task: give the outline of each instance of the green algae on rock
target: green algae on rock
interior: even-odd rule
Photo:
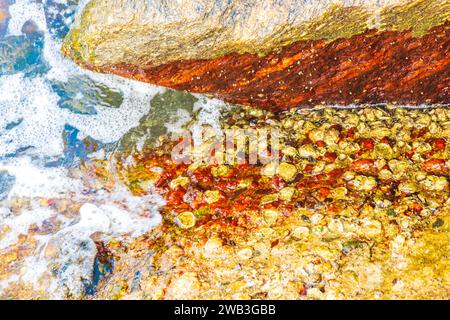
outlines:
[[[52,88],[59,96],[59,106],[75,113],[84,114],[96,114],[96,106],[111,108],[119,108],[123,101],[123,97],[120,91],[113,89],[99,83],[96,83],[85,76],[84,78],[69,78],[66,82],[54,81],[52,84]]]
[[[120,144],[122,153],[126,154],[137,150],[143,152],[142,148],[151,148],[156,146],[159,138],[167,133],[167,124],[178,120],[180,116],[180,112],[187,112],[188,117],[192,114],[194,109],[194,103],[197,102],[197,98],[190,94],[172,90],[168,90],[163,93],[155,96],[150,103],[151,105],[151,109],[149,113],[141,119],[139,125],[135,128],[129,131],[121,140]]]

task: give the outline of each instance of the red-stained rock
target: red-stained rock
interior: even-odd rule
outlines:
[[[447,165],[445,160],[441,159],[430,159],[423,163],[422,162],[421,168],[425,171],[432,174],[439,175],[447,175],[450,173],[450,169]]]
[[[448,103],[450,99],[450,22],[428,31],[429,33],[419,38],[413,37],[411,33],[390,31],[379,33],[373,30],[347,39],[340,39],[330,43],[323,41],[299,41],[263,57],[251,54],[231,54],[221,58],[206,60],[178,61],[155,67],[120,65],[93,69],[176,89],[198,93],[211,94],[231,103],[254,106],[274,110],[281,110],[303,105],[310,106],[322,103],[347,105],[354,103],[392,103],[418,105],[424,103]]]
[[[379,172],[375,164],[375,161],[371,159],[359,159],[350,164],[350,169],[356,172],[362,174],[375,175]]]

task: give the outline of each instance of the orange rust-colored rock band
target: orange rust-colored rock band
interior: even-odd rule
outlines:
[[[401,32],[395,31],[378,32],[370,30],[362,34],[328,43],[324,41],[299,41],[263,57],[252,54],[232,54],[216,59],[202,60],[179,61],[155,67],[143,66],[119,65],[104,67],[97,71],[109,72],[129,78],[177,89],[197,93],[212,94],[228,102],[265,108],[272,110],[283,110],[294,107],[314,105],[322,103],[347,105],[354,103],[392,103],[416,105],[424,103],[448,103],[450,99],[450,23],[448,22],[431,30],[423,37],[415,37],[408,31]]]

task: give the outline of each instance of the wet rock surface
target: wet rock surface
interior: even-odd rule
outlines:
[[[415,105],[435,103],[449,103],[449,80],[450,61],[447,56],[449,47],[450,25],[448,24],[433,29],[430,33],[420,38],[413,38],[410,32],[388,32],[379,34],[371,32],[327,44],[323,41],[311,42],[298,42],[261,58],[255,55],[231,55],[217,59],[179,62],[149,69],[126,65],[107,68],[109,72],[139,80],[171,87],[176,89],[215,95],[228,102],[273,110],[283,110],[299,106],[312,106],[319,103],[332,103],[340,105],[367,103],[383,103],[390,102]]]
[[[115,264],[113,276],[99,283],[97,298],[182,299],[432,299],[447,297],[450,288],[448,264],[449,250],[449,187],[447,167],[450,158],[447,137],[449,112],[444,108],[418,110],[386,107],[367,108],[343,109],[321,108],[312,111],[298,110],[280,114],[273,114],[249,109],[232,111],[225,118],[222,129],[233,128],[238,129],[271,127],[281,130],[281,160],[275,163],[253,165],[247,164],[176,164],[170,158],[170,141],[150,151],[133,155],[134,161],[118,162],[123,179],[135,194],[146,194],[153,183],[167,203],[162,210],[163,225],[128,246],[115,242],[109,245]],[[192,149],[192,155],[206,147],[199,145]]]
[[[394,103],[418,105],[424,103],[447,103],[449,99],[449,60],[446,54],[449,47],[449,20],[450,5],[449,1],[393,1],[368,3],[346,2],[331,5],[325,1],[302,2],[294,1],[258,1],[252,4],[242,1],[234,1],[223,7],[216,1],[204,1],[194,5],[191,1],[169,4],[157,1],[150,4],[140,0],[132,4],[120,3],[112,9],[107,0],[90,2],[66,39],[63,51],[81,65],[97,71],[112,73],[137,80],[165,86],[175,89],[214,95],[228,102],[275,110],[281,110],[301,106],[311,106],[320,103],[345,105],[355,103]],[[117,18],[105,21],[105,10],[113,11]]]
[[[184,0],[175,2],[136,0],[131,1],[93,0],[88,3],[81,16],[75,23],[66,41],[65,49],[72,57],[95,67],[99,67],[127,62],[133,65],[157,66],[173,61],[207,59],[221,57],[231,53],[268,53],[285,45],[301,40],[324,40],[331,41],[341,38],[346,38],[373,28],[381,31],[394,30],[404,31],[412,29],[416,36],[425,34],[430,28],[444,23],[448,18],[449,1],[341,1],[333,2],[316,0],[307,2],[296,0],[272,1],[274,0],[254,1],[234,0],[226,3],[221,1],[211,0],[194,1]]]
[[[450,115],[447,108],[412,109],[380,106],[349,109],[319,107],[312,110],[298,109],[276,114],[257,109],[234,107],[221,114],[220,130],[236,129],[236,140],[244,138],[249,128],[280,130],[280,157],[264,163],[250,164],[246,161],[233,163],[178,163],[171,158],[172,147],[180,141],[172,141],[168,131],[151,130],[158,113],[144,117],[139,126],[131,130],[127,139],[130,149],[117,148],[113,158],[93,159],[71,173],[75,176],[82,176],[87,190],[96,190],[78,199],[69,194],[53,198],[8,198],[1,203],[7,210],[1,213],[6,222],[0,233],[3,248],[0,254],[1,279],[14,279],[3,283],[2,297],[38,298],[51,297],[48,292],[58,289],[68,298],[105,299],[447,299],[449,290],[449,170],[450,152],[448,140]],[[119,187],[128,189],[132,193],[125,197],[112,196],[116,205],[146,220],[155,195],[159,195],[162,220],[158,226],[136,223],[139,238],[116,238],[131,223],[122,209],[112,209],[111,204],[89,204],[95,198]],[[50,239],[44,251],[50,269],[37,278],[21,273],[33,256],[42,249],[38,240],[46,234]],[[155,97],[153,103],[185,101],[184,111],[191,110],[194,99],[188,94],[169,92]],[[204,143],[196,144],[185,156],[193,160],[207,150],[219,133],[208,129]],[[238,150],[224,143],[223,148],[210,156],[251,154],[252,144]],[[27,209],[40,204],[43,222],[34,224]],[[194,111],[183,127],[194,130],[199,124]],[[13,233],[9,226],[22,221],[20,234]],[[77,266],[84,266],[81,278],[75,278]],[[149,141],[150,147],[137,148],[141,141]],[[165,116],[173,117],[176,106]],[[49,288],[56,278],[59,285]],[[67,252],[78,247],[75,255]],[[149,137],[161,133],[156,140]]]
[[[119,108],[123,101],[122,92],[112,89],[111,89],[104,85],[98,84],[86,77],[87,78],[72,78],[65,82],[56,82],[52,83],[52,89],[59,95],[59,106],[70,110],[75,113],[82,114],[97,114],[96,107]]]
[[[159,138],[167,133],[167,124],[175,122],[184,116],[189,118],[194,109],[194,103],[199,100],[192,95],[186,93],[169,90],[161,94],[156,95],[150,103],[151,107],[151,111],[140,120],[140,124],[121,138],[120,144],[124,155],[128,155],[134,152],[144,152],[144,149],[148,150],[161,144]]]

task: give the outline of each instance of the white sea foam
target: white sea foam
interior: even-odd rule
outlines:
[[[49,233],[44,232],[31,235],[37,242],[28,256],[19,262],[19,268],[10,272],[0,283],[0,299],[4,290],[11,284],[32,285],[35,290],[43,289],[47,298],[64,298],[68,293],[78,295],[83,291],[83,279],[89,280],[92,276],[96,247],[92,237],[104,241],[115,239],[127,241],[140,236],[159,224],[162,219],[158,211],[164,203],[161,197],[155,194],[143,197],[133,196],[126,188],[118,186],[112,191],[98,190],[94,193],[86,193],[84,181],[80,178],[70,177],[68,169],[61,167],[48,167],[44,165],[49,159],[55,159],[63,155],[65,147],[62,136],[66,124],[76,128],[80,131],[78,138],[90,137],[104,143],[116,142],[128,131],[139,124],[139,120],[149,111],[151,99],[157,94],[164,92],[163,88],[129,80],[110,75],[98,74],[80,68],[62,56],[60,51],[61,41],[52,37],[47,29],[44,11],[45,1],[17,0],[10,8],[12,16],[7,35],[20,35],[22,26],[28,20],[33,20],[44,34],[43,58],[49,64],[49,71],[44,74],[26,78],[22,73],[0,77],[0,169],[15,177],[15,182],[6,199],[0,203],[0,226],[10,231],[0,235],[0,255],[17,243],[20,236],[28,234],[31,228],[45,228],[50,223],[56,229]],[[116,109],[95,105],[97,113],[93,115],[80,115],[58,106],[58,97],[51,87],[51,81],[64,82],[73,77],[86,77],[123,93],[123,103]],[[194,106],[199,115],[197,126],[208,125],[219,129],[220,111],[228,107],[225,103],[198,95],[199,100]],[[79,214],[66,216],[54,208],[42,205],[40,198],[66,200],[80,207]],[[4,205],[16,198],[31,199],[26,208],[13,211]],[[183,112],[177,122],[168,126],[169,131],[179,130],[190,118]],[[105,152],[101,150],[89,157],[105,159]],[[82,1],[77,11],[87,3]]]
[[[160,223],[161,219],[158,210],[163,204],[161,196],[153,195],[142,197],[135,197],[124,188],[118,187],[111,192],[99,191],[94,194],[85,194],[83,182],[69,176],[68,169],[61,167],[44,167],[45,159],[59,157],[64,153],[63,133],[65,125],[70,125],[80,130],[79,139],[88,136],[105,143],[115,142],[134,126],[138,125],[139,121],[149,110],[151,98],[165,89],[108,75],[97,74],[81,69],[60,54],[60,40],[52,38],[46,26],[43,4],[25,0],[17,0],[10,8],[12,16],[7,35],[20,35],[22,26],[28,20],[33,20],[44,33],[44,58],[51,69],[45,74],[27,78],[21,73],[0,77],[0,169],[15,177],[15,184],[9,192],[6,200],[0,203],[0,225],[8,231],[0,239],[0,254],[16,243],[21,235],[27,235],[31,227],[40,228],[51,219],[59,231],[52,234],[33,235],[37,243],[31,254],[22,261],[18,273],[14,270],[0,282],[0,298],[3,290],[13,283],[33,285],[36,290],[42,287],[43,278],[45,296],[52,298],[63,298],[67,293],[79,295],[83,288],[82,278],[89,281],[93,271],[93,263],[96,253],[96,246],[91,238],[95,233],[99,240],[119,239],[124,241],[138,237]],[[80,115],[58,107],[58,96],[53,92],[50,84],[50,80],[67,81],[70,77],[89,77],[94,81],[119,90],[123,93],[124,101],[118,109],[96,106],[97,115]],[[54,209],[44,206],[34,198],[65,199],[81,207],[79,215],[71,218],[66,217]],[[31,202],[26,209],[14,213],[4,205],[14,198],[30,198]],[[49,247],[53,247],[54,255],[48,254]],[[97,152],[96,156],[105,157],[104,152]],[[57,266],[61,267],[57,273],[51,273]],[[21,155],[17,151],[26,149],[25,153]]]
[[[33,146],[33,155],[58,156],[64,151],[61,136],[66,123],[80,130],[81,137],[88,136],[105,143],[117,141],[129,130],[138,125],[140,119],[149,111],[151,99],[157,94],[163,92],[163,88],[110,75],[99,74],[79,68],[71,61],[63,57],[60,51],[61,44],[51,36],[46,27],[43,4],[28,0],[18,0],[11,7],[12,16],[9,26],[9,34],[20,34],[20,29],[24,22],[30,19],[34,20],[45,34],[44,58],[48,62],[50,69],[44,76],[32,78],[26,78],[21,74],[0,77],[0,145],[6,146],[0,150],[0,157],[22,148]],[[57,106],[58,96],[52,90],[48,80],[66,81],[70,77],[79,77],[88,76],[96,82],[121,91],[124,96],[124,100],[120,108],[114,109],[96,105],[97,114],[88,116],[76,114]],[[199,124],[209,124],[215,127],[219,126],[218,117],[225,104],[217,99],[208,99],[200,95],[196,95],[199,99],[195,106],[196,111],[200,110]],[[6,125],[13,123],[17,123],[22,119],[21,123],[15,128],[6,132]]]
[[[137,125],[141,117],[149,111],[150,101],[157,93],[163,92],[163,88],[129,80],[110,75],[98,74],[78,68],[73,62],[62,57],[60,50],[61,44],[50,35],[46,26],[43,5],[30,0],[19,0],[11,6],[12,18],[9,25],[9,34],[20,34],[20,28],[26,20],[33,19],[45,34],[44,57],[51,69],[44,76],[25,80],[22,74],[0,77],[0,130],[8,123],[23,117],[24,122],[20,126],[20,134],[9,133],[2,139],[9,139],[7,151],[25,146],[27,140],[38,144],[36,154],[42,154],[48,156],[62,153],[61,134],[65,124],[71,125],[82,131],[83,135],[88,136],[106,143],[116,141],[131,128]],[[124,95],[124,100],[120,108],[113,109],[96,105],[97,114],[89,117],[75,114],[67,110],[61,109],[57,106],[58,97],[52,90],[47,80],[54,80],[65,81],[70,77],[79,77],[85,75],[97,82],[120,90]],[[24,129],[29,131],[24,133]]]
[[[50,168],[34,165],[29,158],[18,158],[4,163],[0,163],[0,170],[4,170],[15,177],[15,183],[9,193],[9,198],[31,197],[30,198],[36,197],[55,198],[66,197],[69,192],[81,191],[83,187],[81,180],[72,179],[67,176],[67,169],[60,167]]]
[[[13,228],[13,232],[6,233],[6,235],[0,242],[0,250],[7,248],[9,246],[17,243],[19,235],[23,234],[23,235],[27,234],[29,229],[31,225],[35,224],[39,227],[45,220],[50,218],[54,213],[52,210],[40,208],[35,210],[29,211],[24,211],[18,216],[14,217],[10,217],[2,221],[2,226],[7,226]]]
[[[29,20],[33,20],[39,28],[41,30],[47,30],[45,15],[42,7],[42,3],[37,2],[28,0],[16,0],[14,4],[10,6],[9,10],[12,17],[9,22],[8,29],[8,34],[13,35],[20,35],[22,27],[25,22]]]
[[[28,196],[32,198],[26,210],[13,214],[7,207],[0,208],[0,225],[8,230],[0,240],[0,254],[17,243],[21,235],[30,235],[30,227],[40,229],[51,224],[55,232],[31,235],[36,241],[36,245],[21,263],[19,270],[12,270],[8,277],[0,282],[0,298],[3,290],[13,283],[21,285],[32,285],[35,290],[43,289],[46,297],[54,299],[64,298],[68,294],[77,296],[82,294],[85,282],[89,282],[92,276],[94,261],[97,251],[93,236],[98,241],[120,240],[126,242],[140,236],[161,223],[161,217],[158,210],[164,203],[159,195],[150,195],[142,197],[133,196],[126,188],[119,186],[109,192],[101,190],[94,194],[83,194],[83,187],[81,182],[68,177],[62,168],[42,169],[29,162],[22,159],[16,166],[2,166],[15,176],[17,181],[10,194],[16,196]],[[34,200],[33,196],[48,198],[61,197],[80,206],[79,215],[66,217],[52,207],[44,207],[38,199]],[[61,192],[70,190],[70,195]]]

